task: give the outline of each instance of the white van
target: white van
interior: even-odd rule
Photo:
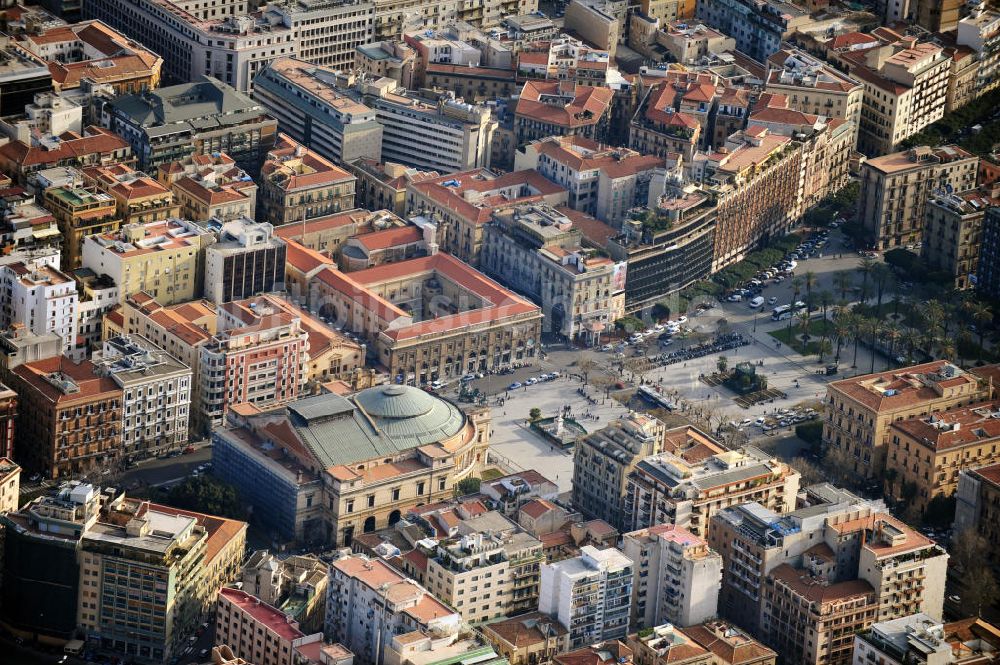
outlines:
[[[749,302],[749,307],[754,308],[759,308],[764,304],[765,300],[762,296],[758,296],[754,298]]]

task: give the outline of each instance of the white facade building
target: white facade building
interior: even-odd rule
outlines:
[[[706,541],[682,528],[671,525],[660,525],[623,535],[623,552],[636,564],[633,588],[632,627],[653,627],[668,623],[682,628],[704,622],[716,616],[722,575],[723,562],[721,556],[709,547]]]
[[[77,340],[79,299],[76,286],[72,279],[58,269],[59,258],[44,256],[29,262],[16,262],[0,266],[0,328],[7,329],[12,323],[20,323],[38,336],[53,332],[62,338],[64,352],[72,352]]]
[[[320,65],[350,67],[353,63],[355,47],[372,41],[375,14],[374,6],[371,2],[335,0],[289,0],[264,5],[260,11],[251,14],[256,4],[242,0],[137,0],[124,5],[116,0],[92,0],[84,5],[86,14],[122,31],[164,57],[164,75],[176,81],[195,81],[205,74],[222,81],[243,92],[251,91],[255,75],[277,57],[287,56],[298,57]]]
[[[110,376],[123,390],[122,452],[130,459],[155,456],[184,445],[188,440],[188,426],[191,401],[192,369],[139,335],[123,335],[106,340],[101,351],[94,354],[93,361],[99,373]]]
[[[633,561],[618,550],[611,548],[603,550],[588,545],[581,548],[581,554],[577,557],[541,565],[539,610],[557,619],[570,630],[570,644],[573,649],[611,639],[624,639],[628,633],[633,579]]]

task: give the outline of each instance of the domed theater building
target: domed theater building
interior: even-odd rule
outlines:
[[[281,542],[349,547],[354,535],[393,526],[411,508],[452,497],[455,484],[465,478],[479,475],[486,461],[490,426],[489,408],[481,407],[461,408],[447,400],[414,387],[383,384],[346,397],[328,393],[299,400],[280,409],[263,412],[245,404],[230,411],[228,427],[213,433],[213,474],[237,487],[252,511],[252,520],[267,530],[267,536]]]

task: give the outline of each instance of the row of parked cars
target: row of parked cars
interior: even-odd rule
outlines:
[[[523,387],[537,384],[542,382],[551,381],[562,375],[557,371],[547,373],[543,373],[537,377],[528,377],[523,383],[516,381],[512,383],[508,386],[508,390],[516,390]]]

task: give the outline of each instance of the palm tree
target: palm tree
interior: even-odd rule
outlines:
[[[940,356],[947,360],[953,361],[956,350],[955,344],[950,338],[946,338],[940,341]]]
[[[908,327],[903,333],[902,338],[902,342],[907,351],[906,356],[908,364],[912,365],[914,360],[914,351],[919,347],[921,340],[921,334],[916,330]]]
[[[898,341],[901,338],[902,332],[896,323],[892,323],[883,327],[882,333],[889,345],[889,352],[886,364],[886,369],[889,369],[896,356],[895,348]]]
[[[798,324],[803,336],[803,347],[808,344],[809,338],[809,330],[811,319],[808,310],[803,310],[797,314]]]
[[[854,347],[852,366],[853,368],[857,368],[857,361],[858,347],[860,340],[863,336],[867,319],[861,316],[852,313],[851,320],[850,332]]]
[[[817,278],[815,272],[810,270],[805,272],[803,276],[804,284],[806,289],[807,295],[807,299],[811,297],[813,287],[817,284]]]
[[[871,360],[870,373],[874,373],[875,367],[876,347],[882,328],[881,322],[877,318],[867,319],[865,329],[871,340]]]
[[[985,329],[988,324],[992,323],[994,317],[994,313],[989,306],[982,303],[975,303],[971,309],[971,315],[977,326],[976,332],[978,337],[979,348],[978,350],[977,361],[982,359],[982,354],[984,342]]]
[[[833,283],[835,288],[840,292],[841,300],[846,300],[847,292],[852,287],[852,280],[849,272],[841,270],[835,273],[833,277]]]
[[[824,338],[820,341],[818,349],[818,360],[821,364],[824,359],[824,355],[831,352],[831,345],[830,341]]]
[[[858,270],[862,275],[863,280],[862,283],[862,288],[867,287],[868,280],[871,275],[876,263],[873,259],[866,257],[860,260],[858,264]]]
[[[842,310],[835,313],[834,318],[834,322],[833,333],[837,341],[836,352],[836,361],[839,362],[842,346],[850,339],[851,331],[851,313]]]
[[[827,316],[828,316],[828,309],[833,302],[833,295],[829,291],[825,290],[819,293],[818,295],[820,306],[822,310],[822,338],[826,340],[827,334],[827,328],[829,324]]]
[[[925,328],[926,332],[932,336],[937,334],[945,317],[945,309],[939,301],[935,300],[928,300],[923,307],[923,314],[927,324]]]
[[[793,290],[793,295],[791,306],[796,302],[801,291],[802,281],[801,277],[796,277],[792,279],[791,283]],[[789,338],[791,335],[791,329],[792,321],[791,323],[791,317],[789,317],[788,332]]]
[[[877,297],[876,312],[876,316],[881,316],[881,307],[885,289],[892,279],[892,274],[888,267],[883,263],[876,263],[872,269],[871,275],[874,283]]]

